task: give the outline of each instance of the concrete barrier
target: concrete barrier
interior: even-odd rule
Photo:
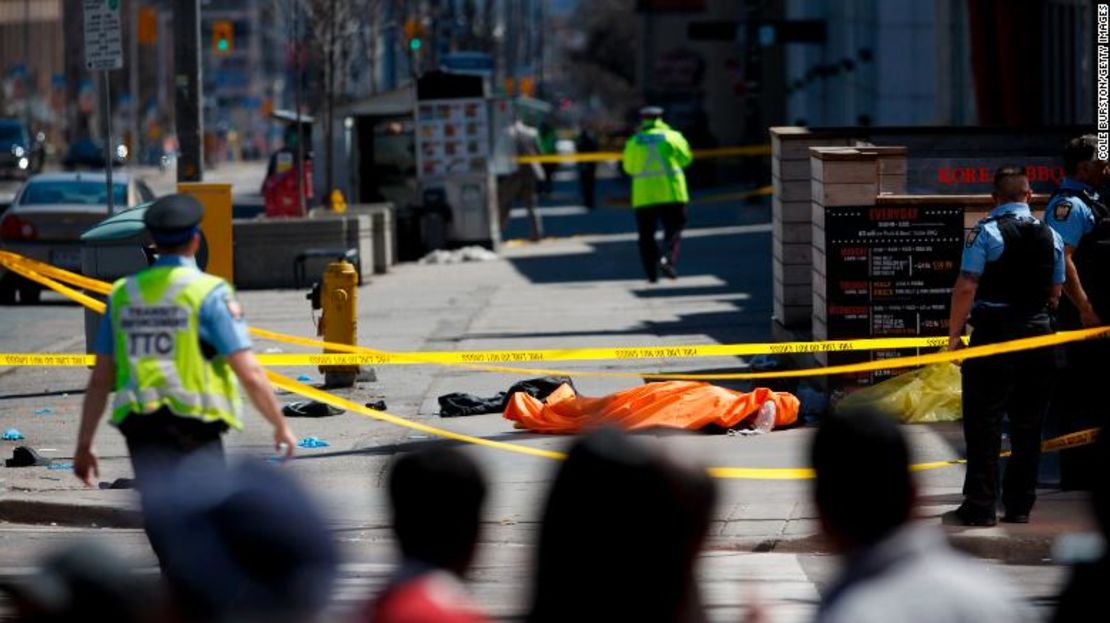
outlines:
[[[375,236],[372,216],[366,215],[353,215],[347,214],[345,218],[347,234],[347,248],[358,250],[358,261],[356,268],[359,274],[359,284],[362,285],[369,282],[371,276],[374,272]]]
[[[372,266],[374,274],[385,274],[389,268],[397,262],[396,237],[396,222],[393,205],[389,203],[379,204],[357,204],[349,206],[348,213],[355,215],[367,215],[372,219],[371,228],[373,239],[373,257]]]
[[[352,248],[364,250],[372,256],[372,242],[369,217],[350,217],[337,215],[315,218],[267,219],[233,221],[235,251],[234,255],[235,285],[241,289],[284,288],[305,287],[296,283],[295,264],[298,256],[307,252],[320,249],[334,249],[339,252]],[[331,258],[322,256],[308,258],[305,262],[305,274],[309,281],[317,280]]]
[[[396,220],[392,203],[351,205],[345,214],[335,214],[323,209],[313,209],[307,218],[275,219],[246,219],[233,221],[235,276],[236,288],[245,289],[306,287],[297,283],[295,266],[298,256],[308,253],[313,256],[305,258],[304,274],[308,283],[318,279],[331,257],[309,252],[327,249],[343,250],[354,249],[358,251],[360,283],[367,283],[372,274],[384,274],[396,261]]]

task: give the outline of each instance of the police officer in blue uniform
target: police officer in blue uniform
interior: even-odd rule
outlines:
[[[1096,159],[1097,138],[1093,135],[1085,135],[1068,141],[1064,151],[1065,178],[1045,209],[1045,221],[1064,241],[1067,278],[1058,316],[1058,329],[1069,330],[1100,326],[1110,321],[1110,211],[1096,190],[1107,180],[1107,162]],[[1052,403],[1050,422],[1066,434],[1105,423],[1104,399],[1093,390],[1103,382],[1103,372],[1110,357],[1110,345],[1104,340],[1068,344],[1064,346],[1065,362]],[[1067,450],[1060,455],[1061,487],[1065,489],[1090,489],[1096,475],[1094,447],[1081,447]]]
[[[993,193],[995,208],[967,234],[960,274],[953,289],[950,322],[950,349],[963,348],[961,337],[968,322],[972,327],[970,345],[975,346],[1052,333],[1053,316],[1065,278],[1062,241],[1056,233],[1032,216],[1028,203],[1033,193],[1023,169],[1003,166],[995,173]],[[1026,523],[1034,503],[1040,454],[1041,428],[1051,395],[1056,354],[1050,349],[1038,349],[966,360],[962,365],[963,421],[967,453],[967,469],[963,491],[965,498],[961,507],[945,515],[945,522],[971,526],[994,526],[997,521],[998,478],[1003,418],[1009,419],[1012,452],[1002,484],[1003,522]]]

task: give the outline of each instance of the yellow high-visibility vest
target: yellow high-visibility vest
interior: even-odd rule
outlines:
[[[224,357],[218,356],[209,361],[202,353],[198,325],[200,308],[207,295],[226,282],[221,279],[190,267],[156,266],[115,282],[110,297],[110,314],[115,344],[116,380],[112,422],[117,425],[133,414],[149,414],[165,407],[178,416],[191,417],[210,422],[221,421],[236,429],[243,428],[239,416],[241,401],[236,377]]]

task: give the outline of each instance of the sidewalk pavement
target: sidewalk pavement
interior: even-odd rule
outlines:
[[[701,344],[762,341],[770,339],[770,237],[766,206],[718,206],[692,211],[677,281],[649,285],[640,274],[635,243],[629,215],[621,211],[550,213],[548,220],[564,238],[507,247],[500,261],[457,265],[402,265],[359,289],[359,342],[388,350],[457,350]],[[427,435],[348,413],[337,417],[291,421],[296,434],[327,439],[330,448],[300,451],[291,468],[328,509],[334,528],[347,547],[383,547],[390,541],[385,479],[392,455],[433,441]],[[804,481],[724,480],[708,547],[710,551],[827,553]],[[497,414],[447,420],[437,417],[436,396],[455,391],[490,395],[531,374],[513,375],[434,366],[379,366],[377,382],[335,392],[360,402],[384,398],[391,413],[458,432],[548,449],[564,449],[572,439],[517,431]],[[0,469],[0,521],[86,526],[136,525],[132,492],[85,490],[66,470]],[[6,375],[0,405],[3,428],[13,424],[47,455],[69,462],[87,372],[82,369],[19,369]],[[533,546],[543,501],[557,464],[549,460],[475,447],[471,449],[493,482],[483,541],[494,546]],[[1045,490],[1029,524],[970,529],[946,528],[956,544],[979,556],[1012,563],[1050,563],[1055,537],[1092,528],[1084,496]],[[678,454],[716,466],[805,467],[811,429],[803,427],[759,437],[650,432],[640,435]],[[745,365],[739,357],[700,360],[560,362],[556,367],[571,371],[578,389],[586,395],[601,395],[637,384],[638,380],[588,376],[585,371],[710,371]],[[315,332],[302,290],[244,292],[241,296],[248,320],[255,326],[306,336]],[[954,466],[919,474],[922,493],[921,521],[939,523],[939,514],[958,505],[963,468]],[[906,427],[916,462],[958,458],[962,449],[958,425]],[[271,456],[269,427],[253,412],[246,415],[247,431],[228,436],[230,455]],[[104,426],[98,436],[103,482],[131,475],[120,435]],[[258,341],[257,352],[299,352],[298,348]],[[316,369],[292,368],[282,373],[323,381]],[[33,311],[14,307],[4,313],[28,313],[26,322],[34,323]],[[73,308],[75,336],[80,330],[80,310]],[[5,457],[16,443],[0,441]],[[33,415],[44,406],[54,410],[50,415]]]

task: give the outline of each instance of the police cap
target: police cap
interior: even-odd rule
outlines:
[[[198,200],[188,194],[173,194],[157,199],[146,211],[142,220],[157,244],[170,245],[185,243],[197,231],[197,227],[203,216],[203,207]]]
[[[664,112],[663,108],[656,106],[648,106],[640,109],[640,116],[644,118],[658,118],[663,116]]]

